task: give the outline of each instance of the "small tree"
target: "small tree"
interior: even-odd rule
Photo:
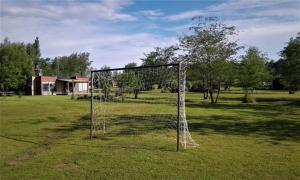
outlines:
[[[281,73],[284,83],[289,89],[289,93],[292,94],[299,88],[300,88],[300,33],[297,34],[299,35],[295,38],[291,38],[286,47],[281,51],[282,61]]]
[[[139,76],[139,71],[138,73],[136,69],[134,70],[132,70],[128,69],[130,70],[125,70],[126,76],[127,76],[128,84],[130,91],[134,93],[134,98],[137,99],[141,88],[142,87],[141,83],[142,85],[141,78]],[[130,63],[126,65],[125,64],[125,68],[137,67],[137,64],[135,63]]]
[[[247,50],[246,55],[242,56],[242,60],[240,64],[239,71],[239,81],[245,92],[244,100],[242,101],[246,103],[255,101],[251,95],[253,93],[253,89],[265,82],[269,79],[270,75],[270,74],[266,65],[266,61],[267,59],[264,54],[263,54],[255,47],[251,47]]]
[[[104,71],[106,72],[102,72],[100,76],[96,78],[100,78],[98,80],[102,86],[103,87],[99,87],[103,89],[104,95],[104,99],[107,100],[109,99],[109,95],[112,87],[112,75],[111,71]],[[102,68],[101,66],[101,70],[110,69],[110,67],[105,65]]]
[[[241,47],[239,47],[236,41],[229,40],[229,36],[237,34],[234,26],[227,26],[226,24],[219,22],[217,18],[213,17],[207,18],[197,17],[192,20],[196,20],[196,24],[189,29],[193,30],[193,35],[185,35],[180,39],[182,48],[187,54],[185,57],[185,61],[193,64],[197,64],[199,68],[199,72],[202,78],[203,84],[209,93],[211,101],[211,103],[217,103],[219,95],[221,84],[224,83],[226,77],[227,77],[226,73],[228,69],[227,67],[228,61],[232,60],[234,56]],[[214,98],[214,91],[217,90],[217,94]]]

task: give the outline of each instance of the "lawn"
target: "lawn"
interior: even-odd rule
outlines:
[[[200,147],[187,149],[176,152],[176,134],[171,121],[176,112],[176,95],[165,93],[142,93],[137,101],[129,97],[124,103],[108,103],[106,108],[107,130],[106,135],[99,131],[91,141],[89,137],[89,100],[71,100],[70,96],[42,96],[0,97],[1,107],[0,142],[1,151],[0,164],[0,173],[1,179],[143,179],[278,179],[300,179],[300,93],[291,95],[283,91],[259,91],[254,95],[258,103],[253,104],[241,104],[242,91],[233,90],[229,92],[221,92],[219,103],[212,105],[202,99],[202,95],[198,93],[186,93],[186,108],[190,131],[194,140],[198,143]]]

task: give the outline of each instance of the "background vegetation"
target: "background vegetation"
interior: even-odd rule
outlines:
[[[280,53],[282,58],[277,61],[269,60],[267,56],[255,47],[249,47],[244,55],[238,58],[237,53],[241,51],[244,47],[239,45],[237,40],[233,38],[237,33],[235,26],[229,26],[221,22],[215,17],[204,18],[202,17],[197,17],[193,19],[193,24],[190,28],[192,33],[179,37],[180,44],[164,48],[156,47],[155,50],[147,54],[141,60],[144,66],[183,62],[188,65],[187,84],[190,91],[202,91],[204,99],[210,99],[210,103],[217,103],[221,88],[229,90],[231,86],[235,86],[244,87],[245,93],[244,102],[254,102],[251,96],[254,89],[288,89],[290,94],[296,93],[300,85],[300,32],[295,38],[291,38],[287,44]],[[26,82],[31,75],[40,75],[38,71],[42,70],[43,75],[68,77],[69,76],[79,75],[84,76],[88,75],[91,63],[89,59],[89,53],[74,53],[69,56],[54,57],[54,59],[46,58],[41,58],[39,40],[37,37],[34,42],[28,44],[11,42],[6,38],[0,47],[1,54],[0,65],[0,85],[1,91],[24,91]],[[141,87],[134,87],[136,98]],[[137,63],[128,63],[127,67],[137,66]],[[105,65],[101,68],[110,68]]]

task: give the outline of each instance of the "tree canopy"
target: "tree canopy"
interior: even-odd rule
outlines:
[[[265,55],[258,50],[259,49],[255,47],[251,47],[247,50],[246,55],[242,56],[242,60],[239,67],[239,74],[238,79],[239,77],[240,86],[244,88],[245,92],[245,97],[244,102],[248,102],[251,100],[248,94],[250,89],[251,90],[252,90],[257,87],[268,81],[270,77],[270,74],[266,65],[266,63],[267,59]]]
[[[218,99],[218,95],[220,90],[221,84],[225,82],[230,68],[230,64],[228,62],[233,59],[233,57],[241,47],[237,45],[237,41],[230,40],[230,36],[234,35],[237,33],[234,26],[228,26],[225,24],[220,22],[216,17],[207,18],[198,17],[193,19],[195,22],[194,26],[189,28],[193,31],[192,35],[185,35],[180,38],[180,46],[187,54],[183,57],[184,61],[189,62],[192,66],[196,65],[199,69],[199,74],[198,76],[203,83],[203,85],[208,91],[210,95],[211,103],[216,103]],[[218,90],[217,96],[213,97],[214,89]]]
[[[282,66],[280,70],[282,75],[283,81],[290,90],[294,90],[298,88],[300,88],[300,33],[298,33],[298,34],[295,38],[291,38],[288,43],[286,47],[285,46],[281,52],[282,62]]]
[[[22,91],[26,89],[26,83],[29,77],[33,75],[33,68],[32,64],[33,60],[31,56],[27,53],[27,49],[25,44],[21,43],[12,43],[10,42],[6,39],[0,46],[0,55],[1,53],[0,62],[0,81],[1,91],[6,91],[11,90],[18,91]]]

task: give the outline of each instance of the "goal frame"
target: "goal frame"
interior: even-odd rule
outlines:
[[[93,78],[94,73],[103,72],[115,71],[120,70],[136,70],[150,68],[169,67],[177,67],[177,81],[178,85],[177,100],[177,113],[176,132],[176,148],[177,152],[179,151],[180,141],[180,97],[181,93],[180,88],[180,72],[182,67],[181,62],[177,63],[174,63],[159,65],[146,66],[130,67],[106,69],[98,70],[92,70],[90,73],[91,80],[91,84],[90,97],[91,95],[90,102],[90,131],[89,135],[91,141],[93,137],[93,123],[94,119],[93,114],[94,94],[93,96],[94,84],[93,85],[94,80]]]

